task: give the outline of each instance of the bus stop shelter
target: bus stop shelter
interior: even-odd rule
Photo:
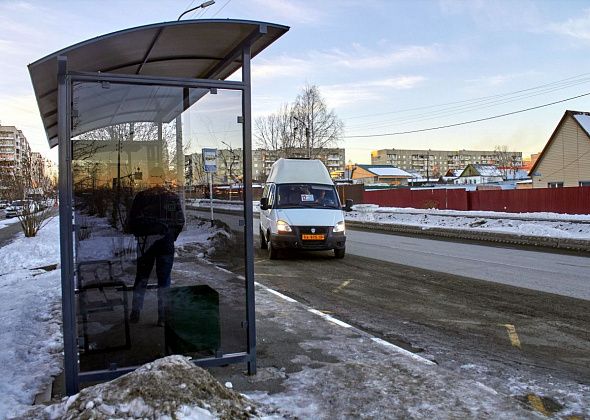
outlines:
[[[167,354],[184,354],[203,367],[245,362],[250,373],[256,372],[256,350],[253,245],[251,110],[251,59],[288,31],[289,27],[261,22],[230,20],[195,20],[148,25],[104,35],[73,45],[28,65],[38,105],[50,147],[59,147],[59,200],[65,385],[68,395],[77,392],[81,382],[110,380]],[[220,176],[239,178],[243,183],[243,213],[234,227],[220,220],[210,220],[194,206],[195,189]],[[217,165],[203,165],[203,150],[217,157]],[[230,156],[232,166],[223,163]]]

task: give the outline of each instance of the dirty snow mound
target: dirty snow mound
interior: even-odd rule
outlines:
[[[255,405],[250,401],[238,393],[225,387],[206,371],[190,362],[189,358],[181,356],[169,356],[147,364],[132,372],[109,382],[86,388],[76,395],[65,398],[59,403],[45,407],[35,407],[18,418],[35,419],[127,419],[131,418],[186,419],[246,419],[258,416]]]

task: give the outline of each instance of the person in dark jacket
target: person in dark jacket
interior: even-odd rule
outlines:
[[[133,292],[132,310],[130,316],[130,322],[138,323],[148,281],[155,263],[158,283],[158,325],[164,326],[164,314],[163,289],[169,287],[171,282],[171,272],[174,260],[174,244],[183,228],[185,220],[180,200],[176,193],[160,185],[140,192],[134,198],[128,218],[128,230],[137,238],[138,246],[137,269]]]

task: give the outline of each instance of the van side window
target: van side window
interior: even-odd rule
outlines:
[[[272,208],[274,204],[275,190],[275,184],[271,184],[269,189],[268,196],[268,204],[270,208]]]

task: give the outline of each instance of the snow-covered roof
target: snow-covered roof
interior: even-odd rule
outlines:
[[[479,175],[479,176],[490,177],[502,177],[502,173],[498,168],[497,166],[489,164],[472,164],[473,168],[476,170]]]
[[[590,115],[584,114],[574,114],[573,116],[576,120],[589,135],[590,135]]]
[[[515,171],[510,169],[509,168],[506,172],[506,178],[509,180],[525,180],[529,178],[528,173],[528,171],[523,169],[519,169]]]
[[[376,175],[381,176],[385,176],[405,178],[411,178],[413,175],[399,168],[389,165],[383,165],[379,166],[375,165],[357,165],[364,169]]]

